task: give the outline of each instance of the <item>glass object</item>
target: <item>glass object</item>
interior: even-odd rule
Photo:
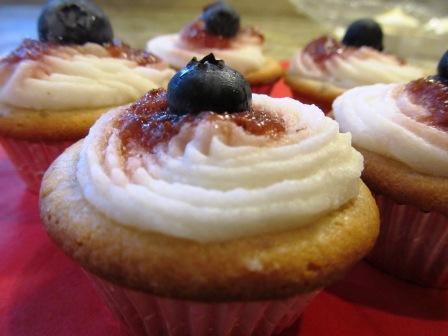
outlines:
[[[445,0],[430,0],[426,1],[412,0],[322,0],[318,1],[312,0],[289,0],[300,12],[304,13],[320,24],[328,31],[341,38],[344,33],[346,26],[351,22],[359,18],[372,17],[382,25],[385,36],[385,50],[401,56],[421,61],[428,61],[432,63],[439,58],[447,48],[448,32],[448,7]]]

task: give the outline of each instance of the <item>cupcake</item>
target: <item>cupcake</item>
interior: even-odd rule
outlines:
[[[340,125],[342,131],[351,132],[355,147],[363,154],[365,161],[365,168],[362,176],[365,183],[374,191],[381,215],[381,226],[379,239],[368,260],[378,267],[398,277],[425,286],[440,288],[448,288],[448,83],[448,51],[439,63],[438,75],[420,79],[404,84],[382,84],[360,87],[349,90],[335,100],[333,106],[335,118]]]
[[[222,59],[231,67],[242,73],[251,86],[252,92],[269,94],[274,84],[283,75],[283,70],[280,64],[272,58],[266,57],[263,53],[264,35],[251,27],[240,27],[240,14],[225,2],[216,2],[205,7],[202,14],[192,22],[184,27],[180,33],[158,36],[148,41],[147,50],[156,55],[176,69],[180,69],[194,57],[202,58],[211,53]]]
[[[351,147],[350,135],[338,133],[338,123],[326,117],[317,107],[306,105],[289,98],[278,99],[251,93],[249,85],[240,74],[209,55],[200,61],[193,60],[171,80],[167,90],[154,90],[133,104],[113,109],[98,120],[85,139],[70,147],[54,162],[45,175],[40,195],[41,217],[46,230],[59,246],[91,275],[106,300],[134,335],[275,335],[295,322],[308,302],[319,290],[339,277],[370,250],[377,236],[379,219],[376,205],[369,191],[360,179],[363,163],[361,155]]]
[[[43,174],[53,160],[68,146],[86,135],[89,128],[100,115],[111,108],[132,102],[145,94],[148,90],[166,86],[174,71],[155,56],[141,50],[134,49],[125,44],[113,40],[113,33],[108,19],[100,9],[88,1],[80,0],[50,1],[44,8],[40,16],[38,25],[39,40],[24,40],[18,48],[0,60],[0,141],[30,190],[37,193]]]
[[[304,102],[316,104],[327,113],[331,110],[331,106],[334,99],[348,89],[358,86],[380,83],[391,83],[406,82],[423,76],[422,70],[416,67],[407,64],[401,59],[394,55],[383,52],[383,34],[380,26],[374,21],[370,19],[362,19],[352,23],[348,28],[341,42],[330,36],[322,36],[311,42],[296,54],[290,62],[290,66],[285,78],[287,85],[292,89],[294,97]]]

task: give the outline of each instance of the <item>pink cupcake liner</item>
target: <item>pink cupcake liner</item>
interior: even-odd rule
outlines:
[[[259,94],[264,94],[268,95],[271,93],[276,82],[275,80],[274,82],[266,84],[251,85],[251,89],[252,93]]]
[[[375,246],[366,259],[375,266],[399,278],[413,282],[426,287],[441,288],[448,288],[448,217],[436,212],[422,212],[416,207],[409,205],[402,205],[385,196],[375,195],[381,215],[381,225],[379,237]]]
[[[92,275],[87,274],[93,281],[98,292],[109,307],[127,328],[130,334],[134,336],[147,335],[188,336],[249,336],[253,335],[260,336],[277,335],[295,323],[299,318],[303,311],[310,301],[319,291],[294,296],[287,299],[264,301],[206,303],[165,298],[129,289],[109,282]]]
[[[36,195],[39,192],[42,176],[53,161],[68,147],[75,142],[71,141],[59,141],[51,142],[19,140],[5,137],[0,137],[0,142],[14,165],[17,171],[29,190]]]

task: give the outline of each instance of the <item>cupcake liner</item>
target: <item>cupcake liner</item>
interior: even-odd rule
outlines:
[[[381,225],[379,237],[375,246],[367,258],[373,265],[399,278],[413,282],[426,287],[441,288],[448,288],[448,217],[436,212],[422,212],[416,207],[409,205],[402,205],[385,196],[377,195],[375,196],[381,215]]]
[[[5,150],[20,176],[30,191],[35,194],[39,192],[42,176],[53,161],[69,146],[74,143],[71,141],[59,141],[51,142],[19,140],[5,137],[0,137],[0,143]]]
[[[264,94],[268,95],[271,93],[276,82],[274,80],[274,82],[266,84],[261,84],[251,85],[251,89],[252,93],[259,94]]]
[[[308,104],[313,104],[317,106],[327,115],[331,112],[333,100],[318,98],[320,97],[314,96],[306,95],[293,89],[291,89],[293,98],[303,103]]]
[[[247,336],[254,335],[261,336],[276,335],[294,324],[310,301],[319,291],[297,295],[286,299],[263,301],[235,302],[206,303],[165,298],[129,289],[125,287],[113,284],[95,276],[87,274],[93,281],[97,290],[109,307],[127,328],[130,334],[134,336],[147,335],[188,336],[238,336],[243,335]]]

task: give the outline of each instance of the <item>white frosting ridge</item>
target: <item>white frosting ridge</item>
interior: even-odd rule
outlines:
[[[313,79],[325,81],[329,81],[338,86],[346,89],[358,86],[380,83],[392,83],[407,82],[414,79],[421,78],[424,74],[421,69],[407,64],[403,64],[395,56],[386,54],[367,47],[362,47],[355,50],[349,50],[351,52],[334,55],[320,64],[316,64],[311,56],[299,50],[290,63],[290,73]]]
[[[131,60],[111,57],[102,46],[89,43],[84,46],[78,47],[57,47],[48,54],[44,55],[39,60],[23,60],[14,65],[0,64],[5,74],[0,79],[0,103],[8,104],[15,107],[39,110],[55,110],[84,109],[123,105],[137,99],[149,90],[166,86],[170,78],[174,75],[174,71],[160,64],[153,64],[142,66]]]
[[[201,120],[197,125],[185,124],[177,135],[172,138],[167,145],[159,145],[152,154],[139,149],[126,159],[122,154],[122,143],[112,123],[125,108],[114,109],[100,118],[84,141],[77,170],[77,176],[85,198],[97,209],[122,225],[202,242],[221,241],[270,232],[286,230],[309,224],[341,206],[358,195],[361,171],[363,165],[361,155],[352,148],[350,135],[338,133],[338,123],[326,117],[317,107],[303,104],[290,98],[277,99],[253,94],[253,106],[281,116],[285,120],[286,132],[279,139],[249,134],[231,121],[216,122]]]
[[[437,176],[448,176],[448,133],[435,127],[416,121],[416,117],[423,116],[428,113],[423,107],[414,104],[404,90],[404,84],[378,84],[370,86],[358,87],[347,91],[336,99],[333,105],[333,111],[342,131],[352,133],[354,145],[402,162],[419,172]]]
[[[147,44],[147,50],[174,67],[179,69],[184,67],[193,57],[202,58],[212,52],[216,58],[224,60],[227,65],[244,74],[259,70],[264,66],[266,59],[262,52],[262,45],[255,43],[247,43],[244,40],[239,43],[234,43],[231,48],[222,49],[214,48],[194,48],[181,41],[179,34],[164,35],[151,39]]]

